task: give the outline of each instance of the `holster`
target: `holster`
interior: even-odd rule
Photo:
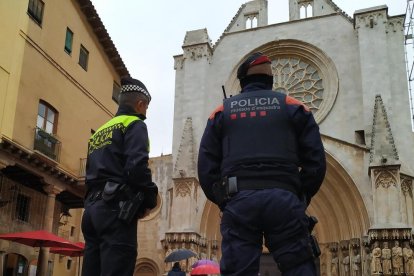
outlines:
[[[130,224],[133,220],[133,219],[138,217],[138,212],[144,201],[144,193],[139,191],[136,195],[129,200],[120,202],[120,211],[118,216],[118,220],[119,219],[127,224]]]
[[[233,195],[238,191],[237,186],[237,178],[235,177],[224,177],[222,180],[217,182],[213,184],[213,188],[212,190],[215,198],[215,202],[220,208],[220,209],[224,208],[224,207],[227,202],[231,197]]]
[[[114,202],[115,200],[119,200],[125,197],[128,188],[126,184],[124,184],[113,182],[108,181],[107,183],[106,181],[102,194],[102,198],[105,202],[109,203],[110,202]]]

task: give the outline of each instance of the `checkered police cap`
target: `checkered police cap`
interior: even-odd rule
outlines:
[[[271,64],[271,60],[265,55],[260,52],[255,52],[247,57],[245,61],[239,66],[237,73],[237,78],[240,80],[246,77],[249,69],[254,66],[267,63]]]
[[[130,93],[132,92],[141,93],[147,97],[149,103],[151,100],[151,96],[145,86],[142,82],[136,79],[134,79],[130,77],[126,77],[121,79],[121,89],[120,93]]]

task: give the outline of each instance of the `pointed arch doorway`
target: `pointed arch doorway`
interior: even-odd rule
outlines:
[[[320,259],[320,266],[326,268],[330,265],[326,263],[330,254],[329,244],[333,243],[338,243],[344,240],[349,240],[355,238],[361,238],[366,235],[370,225],[368,212],[357,186],[350,176],[340,163],[330,154],[326,152],[327,166],[327,173],[323,184],[319,192],[312,200],[311,204],[307,210],[309,214],[317,217],[319,221],[314,230],[314,232],[318,239],[322,252]],[[200,233],[206,237],[207,241],[214,241],[218,244],[217,259],[221,259],[220,243],[221,245],[220,222],[220,211],[216,206],[208,200],[203,211],[200,227]],[[211,257],[212,250],[207,250],[207,257]]]

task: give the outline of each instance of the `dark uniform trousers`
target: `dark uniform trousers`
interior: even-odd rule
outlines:
[[[241,191],[234,195],[224,208],[221,223],[222,245],[222,256],[220,265],[222,275],[230,276],[258,276],[260,259],[262,252],[263,236],[266,244],[276,263],[296,262],[305,252],[309,252],[309,241],[308,220],[305,213],[305,206],[294,193],[276,188],[259,190],[247,190]],[[316,268],[312,258],[305,254],[304,261],[282,273],[286,276],[316,276]]]
[[[93,200],[85,200],[85,211],[82,220],[82,229],[86,243],[84,255],[87,256],[84,260],[82,274],[84,276],[133,276],[137,254],[137,225],[136,221],[128,225],[122,222],[117,218],[119,211],[119,202],[107,204],[103,199]]]

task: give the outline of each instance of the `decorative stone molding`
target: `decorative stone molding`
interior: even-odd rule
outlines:
[[[368,238],[371,245],[374,241],[387,241],[391,239],[392,240],[410,240],[412,235],[411,234],[411,228],[388,228],[386,229],[370,229],[368,232]]]
[[[175,195],[176,197],[180,196],[183,197],[190,196],[191,194],[191,187],[192,181],[184,181],[186,182],[182,182],[176,183],[175,188]]]
[[[373,120],[371,138],[370,153],[370,157],[369,161],[376,164],[387,165],[392,164],[399,160],[399,157],[394,140],[390,124],[388,120],[387,112],[384,104],[380,95],[376,95],[374,108],[373,115]]]
[[[210,62],[212,54],[211,51],[207,45],[206,43],[205,45],[201,45],[186,47],[184,50],[184,58],[194,60],[194,61],[197,60],[204,58],[205,58]]]
[[[412,192],[412,188],[413,182],[411,178],[404,176],[400,176],[401,182],[401,189],[404,195],[407,196],[407,195],[411,197],[413,196]]]
[[[404,18],[402,17],[397,17],[393,18],[389,18],[387,23],[386,26],[386,33],[393,32],[398,32],[396,31],[403,32],[404,30]]]
[[[373,12],[361,14],[356,16],[355,23],[355,28],[358,29],[362,27],[367,27],[372,28],[380,22],[382,20],[385,24],[386,20],[386,15],[385,11],[373,11]]]
[[[196,164],[195,149],[194,151],[195,146],[193,134],[192,119],[191,117],[187,117],[183,129],[180,144],[178,150],[176,159],[174,165],[173,177],[177,178],[196,177]]]
[[[65,189],[59,187],[55,185],[47,185],[43,187],[43,190],[49,195],[57,195],[61,193],[61,192],[65,190]]]
[[[394,169],[387,169],[389,170],[383,169],[376,169],[378,170],[373,170],[374,181],[376,189],[377,188],[382,187],[386,189],[392,186],[396,187],[398,182],[398,170]]]
[[[175,188],[174,189],[175,197],[182,196],[180,197],[185,197],[190,196],[194,186],[194,190],[196,187],[196,183],[198,183],[198,182],[195,178],[191,177],[192,178],[175,178],[173,179]]]
[[[184,63],[184,59],[183,55],[178,55],[180,56],[174,56],[174,68],[175,70],[179,70],[183,69]]]

